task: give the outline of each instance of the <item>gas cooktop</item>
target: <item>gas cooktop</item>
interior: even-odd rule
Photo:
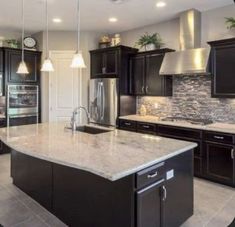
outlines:
[[[167,118],[163,118],[162,121],[180,122],[190,123],[196,125],[205,125],[212,124],[213,122],[212,120],[208,119],[193,119],[189,118],[177,117],[165,117]]]

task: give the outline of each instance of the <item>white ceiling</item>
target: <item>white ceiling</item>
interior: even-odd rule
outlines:
[[[203,11],[228,5],[233,3],[233,0],[164,0],[168,5],[164,8],[157,8],[155,7],[157,0],[124,0],[124,3],[120,4],[115,4],[108,0],[80,0],[81,6],[81,22],[82,30],[92,30],[112,33],[113,32],[119,32],[155,23],[177,17],[178,14],[183,11],[191,8],[195,8],[201,11]],[[49,4],[50,19],[50,30],[75,30],[76,24],[76,4],[77,0],[48,0]],[[20,20],[21,16],[21,0],[0,0],[1,9],[0,18],[0,29],[5,29],[15,31],[20,30],[21,24]],[[25,0],[26,22],[26,30],[29,32],[35,32],[43,30],[45,27],[45,0]],[[53,17],[59,17],[64,21],[60,24],[56,24],[51,21]],[[108,20],[109,17],[118,17],[118,23],[110,23]]]

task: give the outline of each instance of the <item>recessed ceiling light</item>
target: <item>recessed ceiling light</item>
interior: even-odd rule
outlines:
[[[123,0],[112,0],[110,1],[116,4],[124,3],[123,2]]]
[[[112,22],[113,23],[118,21],[118,19],[114,17],[110,17],[112,18],[109,18],[109,22]]]
[[[59,18],[54,18],[53,21],[55,23],[61,23],[63,21]]]
[[[161,8],[166,6],[166,3],[162,1],[160,1],[156,3],[156,7]]]

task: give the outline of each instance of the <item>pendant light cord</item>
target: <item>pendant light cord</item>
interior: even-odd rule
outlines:
[[[49,30],[48,26],[49,28],[48,12],[48,0],[46,0],[46,59],[49,58],[49,35],[48,32],[49,34],[48,28]]]
[[[77,0],[77,52],[79,52],[80,42],[80,4],[79,0]]]
[[[24,40],[25,26],[24,19],[25,21],[24,16],[24,0],[22,0],[22,63],[24,60]]]

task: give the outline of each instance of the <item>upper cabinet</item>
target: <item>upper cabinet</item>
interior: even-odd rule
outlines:
[[[20,62],[21,62],[21,50],[17,49],[10,49],[6,48],[5,51],[5,76],[8,83],[35,83],[39,82],[40,69],[41,59],[41,54],[40,52],[32,51],[25,51],[25,61],[29,71],[29,74],[25,75],[21,75],[16,73]]]
[[[94,50],[90,51],[91,61],[91,79],[100,78],[119,78],[120,95],[121,94],[129,94],[129,85],[128,87],[129,81],[128,73],[129,71],[129,63],[130,55],[137,52],[137,49],[132,48],[120,45],[120,46],[106,48]]]
[[[130,93],[134,95],[162,96],[172,96],[172,76],[160,76],[159,72],[165,53],[174,51],[170,49],[161,49],[159,50],[145,52],[141,52],[132,56],[130,60]]]
[[[222,40],[217,41],[209,42],[212,48],[211,55],[211,70],[213,75],[212,80],[212,97],[227,98],[235,98],[235,81],[234,77],[235,75],[234,71],[235,67],[235,38],[232,39]]]

